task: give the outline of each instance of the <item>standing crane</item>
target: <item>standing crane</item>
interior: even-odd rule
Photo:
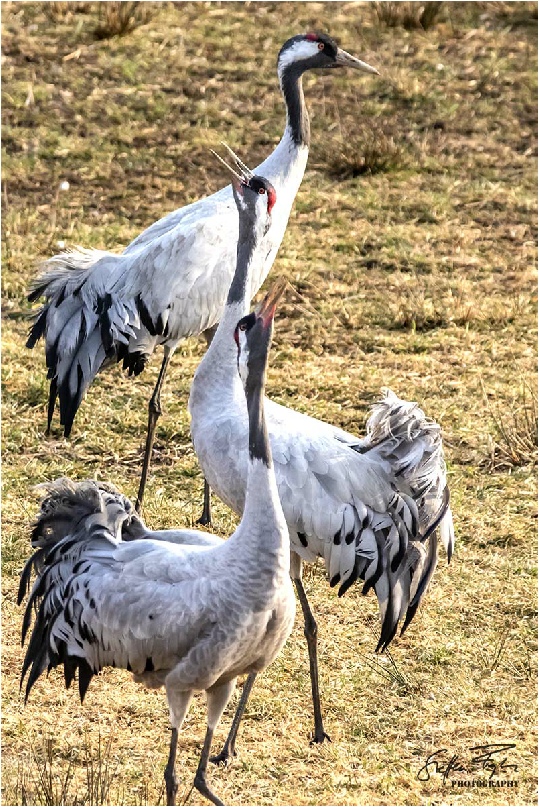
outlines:
[[[207,730],[193,786],[215,805],[223,804],[207,784],[206,773],[213,733],[234,690],[238,675],[260,672],[274,660],[291,632],[295,614],[295,599],[290,574],[290,547],[287,528],[278,495],[264,415],[264,383],[274,312],[282,288],[270,293],[255,315],[243,318],[228,334],[244,387],[242,397],[249,423],[245,446],[249,467],[243,517],[231,538],[208,546],[203,536],[200,545],[171,543],[162,532],[159,540],[133,538],[132,532],[146,532],[127,498],[90,480],[76,484],[64,478],[49,484],[31,539],[36,550],[21,573],[19,603],[28,591],[32,569],[37,574],[25,611],[22,630],[23,644],[35,612],[35,618],[23,665],[21,686],[26,678],[26,700],[40,674],[63,664],[66,686],[71,684],[78,669],[79,690],[82,701],[93,676],[107,665],[130,670],[136,680],[151,688],[165,687],[173,730],[165,775],[167,804],[174,804],[178,786],[174,770],[179,732],[195,691],[206,691],[208,707]],[[270,184],[263,193],[246,186],[241,193],[240,219],[248,219],[251,226],[264,225]]]
[[[49,432],[57,398],[65,437],[70,435],[74,418],[88,387],[101,369],[120,360],[130,375],[140,375],[157,346],[163,345],[164,354],[157,382],[149,403],[148,424],[143,466],[136,507],[141,508],[148,473],[157,422],[162,410],[160,396],[170,359],[180,340],[209,330],[218,322],[234,272],[238,219],[230,185],[210,196],[172,212],[146,229],[119,255],[97,250],[77,249],[56,255],[44,263],[45,272],[34,282],[28,300],[35,301],[44,295],[46,301],[37,315],[26,344],[30,349],[44,336],[46,360],[50,382],[47,428]],[[250,297],[256,293],[269,272],[285,232],[291,208],[306,167],[310,138],[309,120],[302,89],[302,76],[307,70],[348,67],[377,75],[377,70],[343,50],[327,35],[311,33],[293,36],[281,47],[277,64],[278,77],[286,108],[286,126],[280,143],[257,170],[273,184],[282,204],[263,240],[264,260],[251,278]],[[201,524],[210,522],[205,509]]]
[[[439,529],[449,560],[452,554],[454,539],[440,427],[417,406],[388,391],[369,417],[366,437],[361,439],[327,423],[267,400],[265,405],[278,489],[290,534],[292,554],[291,572],[302,608],[309,653],[315,728],[313,742],[329,739],[323,728],[318,681],[317,626],[302,583],[302,562],[323,558],[331,587],[338,585],[340,597],[359,579],[363,581],[363,595],[373,588],[378,598],[382,630],[376,651],[384,650],[392,640],[402,619],[405,631],[421,601],[437,564],[437,534]],[[226,504],[239,514],[243,512],[248,470],[247,454],[243,449],[248,427],[246,408],[237,404],[241,390],[234,368],[236,358],[228,339],[237,319],[248,311],[252,272],[256,271],[263,257],[262,240],[240,230],[237,266],[217,331],[194,376],[189,399],[192,438],[200,466],[209,485]],[[227,761],[233,750],[235,733],[215,761]],[[244,173],[243,184],[255,182]],[[279,199],[274,208],[278,216]],[[245,686],[253,685],[253,676]]]

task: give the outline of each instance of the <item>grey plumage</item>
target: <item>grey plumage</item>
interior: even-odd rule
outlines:
[[[184,655],[192,633],[186,625],[187,617],[196,615],[197,627],[208,615],[208,602],[204,600],[204,570],[212,570],[212,612],[220,610],[218,589],[220,576],[233,575],[241,567],[220,561],[219,551],[225,550],[228,559],[230,543],[203,533],[197,546],[190,541],[189,531],[150,532],[135,513],[129,500],[111,486],[91,481],[76,483],[64,478],[40,487],[46,491],[37,520],[32,530],[32,545],[36,550],[23,569],[18,599],[20,605],[27,592],[32,571],[37,577],[27,602],[23,623],[22,638],[24,644],[34,612],[35,620],[21,675],[21,682],[27,675],[26,696],[43,670],[64,664],[70,684],[76,667],[82,665],[84,678],[81,688],[82,699],[92,675],[107,665],[127,668],[143,678],[149,658],[156,672],[169,669]],[[240,624],[243,594],[233,581],[227,584],[227,609],[231,621]],[[179,590],[181,603],[179,609],[174,600]],[[152,624],[143,625],[145,612]],[[135,524],[138,538],[131,536]],[[190,595],[181,595],[182,585]],[[258,586],[260,582],[260,571],[256,572]],[[260,592],[255,595],[258,602],[262,599]],[[174,625],[181,636],[175,637]]]

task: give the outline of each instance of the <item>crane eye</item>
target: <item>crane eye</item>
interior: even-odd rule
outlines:
[[[246,323],[242,323],[238,325],[238,329],[241,331],[245,332],[247,329],[247,325]]]
[[[260,188],[258,192],[260,196],[265,194],[265,190],[264,188]]]
[[[325,46],[326,45],[322,42],[319,42],[318,44],[318,48],[319,50],[323,50]]]

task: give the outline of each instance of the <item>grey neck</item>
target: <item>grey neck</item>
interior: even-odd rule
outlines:
[[[268,434],[264,414],[264,389],[265,361],[257,356],[256,364],[249,363],[249,374],[245,388],[249,423],[249,454],[251,460],[261,460],[267,467],[271,467],[272,462]]]
[[[310,125],[309,118],[303,95],[302,80],[303,69],[299,66],[293,63],[283,69],[280,79],[281,88],[285,101],[287,109],[287,125],[291,132],[292,138],[296,146],[304,145],[308,147],[310,144]]]
[[[258,238],[252,223],[245,223],[240,215],[236,268],[228,294],[227,301],[227,306],[244,301],[246,297],[246,284],[249,272],[249,265],[258,243]]]

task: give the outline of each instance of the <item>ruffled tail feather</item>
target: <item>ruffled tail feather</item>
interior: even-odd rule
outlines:
[[[367,436],[357,445],[357,450],[365,454],[373,452],[378,459],[387,464],[401,495],[411,497],[417,506],[418,518],[417,541],[410,541],[397,569],[392,569],[388,563],[375,587],[379,603],[382,626],[377,651],[384,650],[395,635],[399,622],[403,620],[401,634],[407,629],[424,597],[437,565],[438,557],[438,541],[440,537],[450,562],[454,548],[454,532],[440,426],[425,415],[418,404],[402,400],[390,390],[385,390],[382,400],[375,404],[367,425]]]
[[[88,559],[86,552],[90,549],[95,559],[110,553],[121,538],[123,525],[136,518],[130,501],[111,485],[90,480],[76,483],[65,477],[37,487],[46,493],[31,534],[32,545],[37,549],[26,564],[21,574],[18,598],[19,605],[30,588],[30,577],[33,570],[37,575],[24,612],[22,631],[22,644],[24,644],[34,613],[35,618],[22,669],[20,682],[22,687],[27,675],[25,697],[26,701],[35,682],[44,671],[63,664],[66,686],[70,686],[78,669],[79,675],[79,692],[82,701],[95,671],[83,655],[70,653],[68,635],[59,627],[53,639],[53,632],[59,620],[66,619],[74,631],[76,644],[92,639],[90,628],[81,621],[81,604],[75,600],[69,603],[71,581],[81,563]]]

